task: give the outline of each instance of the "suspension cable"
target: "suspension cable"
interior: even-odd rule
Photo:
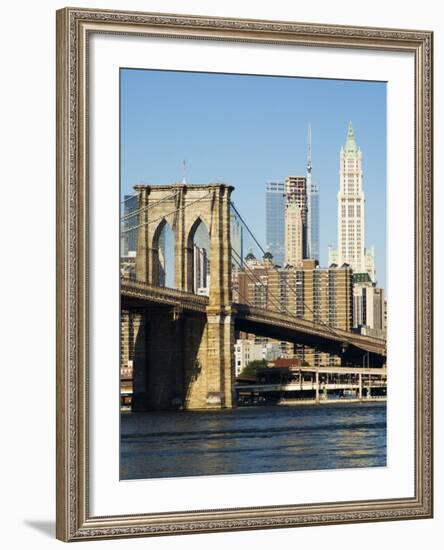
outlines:
[[[244,299],[246,304],[249,305],[254,305],[238,290],[237,289],[238,294]],[[238,267],[241,267],[239,262],[235,259],[233,258],[234,261]],[[247,274],[246,274],[249,280],[252,281],[252,278]],[[264,287],[265,289],[267,288],[265,287]],[[262,284],[260,281],[259,282]],[[254,281],[253,282],[254,284]]]
[[[144,226],[149,225],[158,221],[164,218],[181,210],[183,210],[194,204],[206,199],[211,195],[212,191],[209,191],[207,194],[197,199],[186,204],[182,207],[177,208],[174,210],[167,213],[152,220],[149,220],[138,225],[127,229],[121,230],[121,234],[127,233],[130,231],[132,231]]]
[[[256,244],[259,248],[264,255],[265,253],[263,248],[256,238],[247,224],[238,211],[234,205],[233,201],[229,201],[232,207],[236,214],[251,236]],[[315,315],[314,311],[306,304],[303,299],[303,306],[309,310],[313,316],[313,322],[324,326],[331,332],[336,336],[338,336],[338,334],[331,325],[320,320],[316,321],[314,320]],[[286,287],[290,289],[297,298],[296,292],[286,281]],[[273,263],[273,267],[276,271],[278,269]]]
[[[257,276],[249,266],[244,265],[244,268],[248,269],[254,279],[265,289],[267,295],[267,299],[269,295],[273,299],[274,305],[278,307],[278,312],[281,312],[282,306],[278,298],[275,297],[273,293],[271,293],[267,285],[257,277]],[[240,267],[242,268],[241,263],[240,265],[239,261],[234,258],[235,263]],[[240,258],[239,254],[233,249],[232,248],[232,252],[234,252],[238,258]],[[254,282],[250,275],[250,281]],[[248,278],[248,273],[247,276]]]
[[[237,293],[242,300],[244,300],[244,302],[237,302],[238,304],[242,304],[242,303],[250,306],[252,305],[250,301],[237,289],[235,292],[237,292]]]
[[[139,193],[138,193],[131,195],[127,197],[127,198],[120,201],[120,204],[122,204],[134,198],[138,197]]]
[[[238,217],[249,233],[263,254],[265,254],[265,251],[252,232],[249,227],[244,220],[234,205],[235,204],[231,201],[230,200],[230,204]]]
[[[336,336],[340,336],[338,334],[330,324],[326,323],[321,320],[316,320],[314,311],[306,304],[304,300],[302,300],[303,307],[307,309],[313,316],[313,323],[315,324],[319,324],[326,327],[330,332]],[[291,285],[289,285],[287,281],[286,284],[286,288],[290,289],[291,292],[297,297],[298,297],[296,292]],[[276,271],[278,269],[277,267],[273,265],[273,267]]]
[[[313,314],[313,318],[311,321],[313,325],[320,325],[325,326],[336,338],[341,336],[329,325],[321,321],[316,321],[314,317],[314,312],[306,305],[304,301],[302,301],[303,306],[307,308]],[[274,305],[276,305],[276,300],[279,300],[270,292],[269,292],[268,288],[263,282],[256,278],[256,279],[264,288],[268,290],[268,295],[273,297]],[[289,312],[285,307],[283,312],[297,319],[299,318],[294,314]],[[278,312],[282,312],[282,305],[278,302]],[[235,263],[242,269],[242,267],[237,260],[234,259]],[[286,282],[286,287],[294,290],[289,286]],[[303,318],[301,319],[305,321],[310,321]],[[238,256],[237,252],[233,249],[232,249],[236,254]],[[251,270],[250,268],[250,272],[255,276]],[[276,268],[274,265],[273,267],[275,270]],[[251,282],[253,280],[249,277]],[[295,293],[296,297],[298,295]],[[244,267],[246,267],[244,263]]]
[[[168,195],[157,201],[149,204],[145,206],[131,212],[121,217],[120,221],[122,222],[126,221],[130,218],[140,214],[140,213],[166,201],[173,197],[177,196],[178,194],[179,193],[175,192],[169,195]]]

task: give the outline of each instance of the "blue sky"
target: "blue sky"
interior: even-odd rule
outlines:
[[[309,122],[312,127],[313,178],[320,185],[320,237],[321,265],[327,265],[328,244],[337,244],[337,211],[336,196],[339,185],[339,150],[345,141],[348,123],[352,120],[357,142],[363,153],[364,190],[366,197],[366,246],[375,245],[377,277],[380,285],[385,287],[386,251],[386,83],[374,82],[165,71],[121,69],[121,195],[133,193],[132,186],[138,183],[164,184],[181,181],[183,160],[187,162],[187,181],[191,183],[225,182],[235,186],[231,199],[261,242],[265,244],[265,182],[272,180],[283,180],[288,175],[305,175],[307,129]]]

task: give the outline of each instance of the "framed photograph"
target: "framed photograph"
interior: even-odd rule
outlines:
[[[57,537],[64,541],[424,518],[433,514],[432,464],[432,32],[178,15],[65,8],[57,13]]]

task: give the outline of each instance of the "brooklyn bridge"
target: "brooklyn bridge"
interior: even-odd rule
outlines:
[[[233,299],[232,267],[235,262],[240,270],[248,271],[231,242],[230,218],[234,206],[231,200],[232,187],[225,184],[194,185],[188,184],[169,185],[140,185],[135,187],[137,204],[135,209],[122,217],[123,231],[137,235],[133,274],[124,273],[121,279],[121,365],[131,364],[132,392],[132,410],[137,411],[174,408],[194,409],[229,408],[236,406],[234,351],[235,335],[241,332],[310,348],[337,356],[344,367],[384,367],[386,360],[386,341],[341,329],[313,318],[308,319],[277,307],[260,308],[249,303],[239,294]],[[210,271],[208,295],[199,295],[194,282],[196,270],[194,237],[201,223],[208,229]],[[174,234],[174,288],[167,288],[163,272],[164,262],[161,240],[163,229],[168,223]],[[248,273],[253,281],[255,273]]]

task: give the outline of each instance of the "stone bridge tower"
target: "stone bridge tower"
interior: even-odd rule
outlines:
[[[234,403],[234,359],[233,355],[234,329],[232,314],[230,221],[230,197],[233,187],[223,184],[194,185],[186,184],[171,185],[139,185],[135,187],[139,200],[138,230],[136,264],[136,280],[158,287],[161,260],[159,239],[163,228],[168,222],[175,235],[174,263],[175,267],[174,277],[176,290],[193,292],[193,237],[201,222],[205,225],[209,234],[209,250],[210,270],[209,301],[205,316],[180,312],[180,306],[175,310],[160,307],[146,308],[139,338],[135,341],[133,405],[134,410],[160,409],[175,406],[192,409],[233,407]]]

